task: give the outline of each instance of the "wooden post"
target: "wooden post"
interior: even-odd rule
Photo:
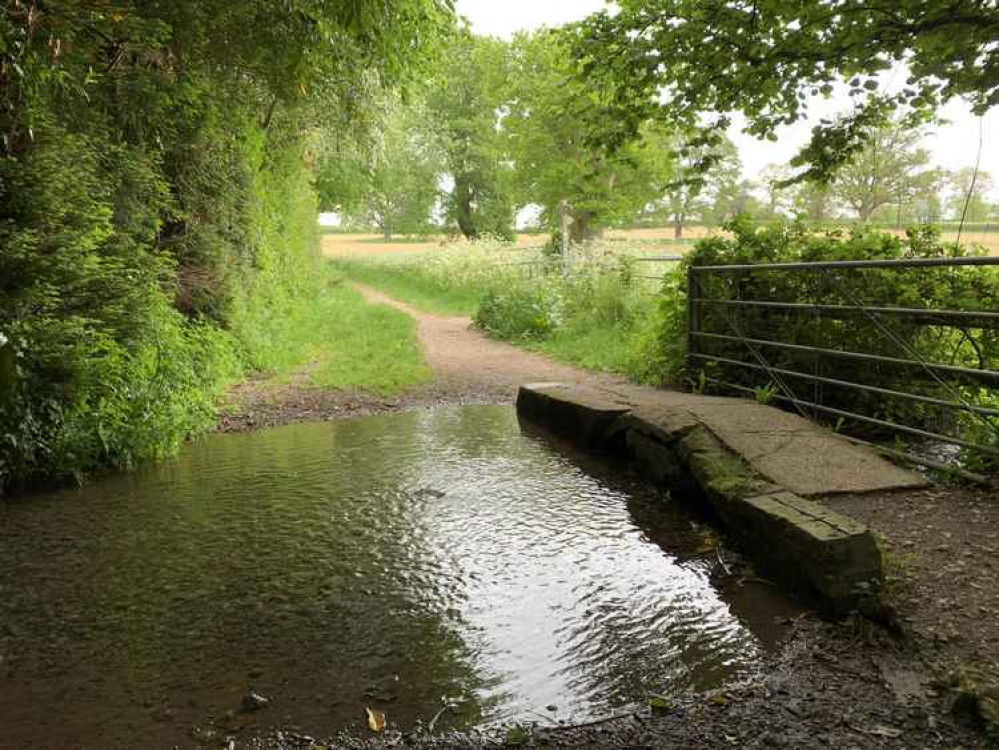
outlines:
[[[569,229],[572,222],[571,217],[571,207],[565,198],[559,202],[558,209],[560,217],[561,241],[561,253],[564,259],[568,256],[569,250]]]

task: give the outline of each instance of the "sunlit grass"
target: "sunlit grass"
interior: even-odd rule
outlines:
[[[287,360],[274,370],[273,382],[287,382],[304,376],[311,385],[327,388],[345,389],[354,388],[382,395],[399,393],[414,385],[429,381],[432,373],[426,362],[418,337],[416,322],[413,318],[391,307],[366,303],[360,293],[337,278],[332,278],[328,290],[316,304],[307,309],[295,322],[293,335],[299,355],[295,360]]]

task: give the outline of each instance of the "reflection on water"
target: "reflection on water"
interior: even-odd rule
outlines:
[[[0,747],[165,747],[191,744],[191,728],[212,719],[232,729],[255,723],[294,725],[311,734],[328,734],[361,720],[364,704],[381,708],[403,728],[437,713],[443,696],[460,701],[437,725],[463,726],[546,715],[581,721],[657,694],[706,689],[749,672],[761,654],[760,634],[776,610],[767,602],[758,624],[736,616],[707,580],[703,535],[687,515],[663,506],[650,490],[587,458],[575,457],[542,439],[522,434],[510,407],[460,407],[273,429],[252,434],[216,436],[187,447],[179,458],[132,474],[111,476],[79,490],[22,498],[0,508]],[[231,714],[249,688],[272,699],[266,711]]]

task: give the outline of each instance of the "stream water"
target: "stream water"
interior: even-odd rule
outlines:
[[[520,429],[513,408],[481,406],[436,409],[211,437],[185,447],[178,458],[130,473],[105,476],[77,489],[0,501],[0,748],[192,746],[192,729],[212,723],[252,733],[254,725],[291,726],[311,735],[328,735],[347,725],[363,726],[365,705],[385,711],[390,721],[405,729],[438,713],[443,696],[454,702],[437,727],[465,727],[501,721],[585,721],[658,694],[708,689],[753,672],[775,631],[774,621],[793,607],[769,587],[747,587],[738,600],[720,596],[707,577],[716,560],[711,528],[617,468]],[[251,714],[235,711],[250,689],[270,699],[266,709]]]

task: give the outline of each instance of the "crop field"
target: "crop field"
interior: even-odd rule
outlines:
[[[353,234],[327,234],[322,237],[322,251],[325,256],[333,258],[343,258],[416,254],[440,248],[449,242],[446,236],[412,238],[396,237],[386,240],[381,235],[357,233]],[[672,227],[607,230],[602,242],[611,245],[620,243],[629,253],[676,254],[688,251],[698,239],[724,232],[719,228],[699,226],[692,226],[684,228],[684,239],[674,240]],[[999,255],[999,231],[972,228],[961,233],[962,244],[979,245],[986,248],[991,255]],[[548,240],[548,234],[518,234],[516,242],[518,248],[527,249],[543,246]],[[953,231],[944,231],[943,235],[944,241],[955,241],[958,235]]]
[[[323,234],[321,248],[324,257],[343,258],[395,255],[416,254],[440,248],[448,244],[452,240],[444,235],[413,238],[397,236],[387,240],[379,234]],[[519,234],[516,241],[518,247],[528,248],[542,246],[547,240],[547,235],[530,234]]]

